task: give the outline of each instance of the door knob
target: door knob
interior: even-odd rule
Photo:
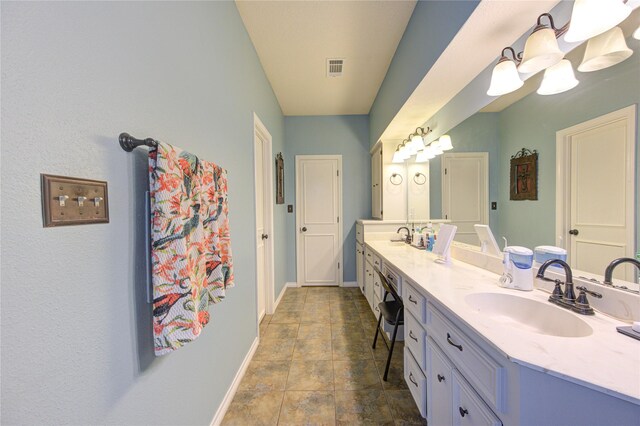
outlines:
[[[569,234],[574,235],[578,235],[579,233],[580,232],[576,229],[571,229],[570,231],[569,229]]]
[[[306,232],[307,230],[307,228],[306,227],[302,227],[301,230],[302,232]]]
[[[268,234],[262,234],[261,236],[262,240],[268,239]]]

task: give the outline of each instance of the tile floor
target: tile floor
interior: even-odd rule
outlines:
[[[359,288],[338,288],[309,287],[307,288],[288,288],[274,315],[265,317],[260,326],[260,344],[223,421],[223,425],[343,425],[373,424],[388,425],[423,425],[427,423],[421,417],[403,378],[403,342],[396,343],[387,382],[382,380],[388,350],[380,338],[375,351],[371,347],[377,321]]]

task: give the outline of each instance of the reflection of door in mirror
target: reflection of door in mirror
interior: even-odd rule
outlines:
[[[447,153],[442,156],[442,198],[443,218],[450,220],[452,224],[458,227],[455,237],[455,241],[476,245],[480,244],[474,228],[475,224],[488,224],[488,152],[466,152],[464,153]]]
[[[569,262],[572,268],[597,274],[602,274],[610,260],[621,257],[634,257],[635,179],[635,125],[636,109],[634,105],[557,132],[557,169],[559,178],[557,182],[557,243],[567,249]],[[615,278],[634,281],[635,270],[631,267],[620,267],[615,270]]]

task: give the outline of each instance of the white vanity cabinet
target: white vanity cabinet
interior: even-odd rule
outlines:
[[[447,319],[445,314],[417,288],[418,286],[405,278],[403,286],[403,300],[405,308],[405,375],[410,389],[418,407],[431,425],[502,425],[501,421],[484,401],[483,398],[489,401],[493,407],[503,408],[504,384],[504,372],[502,366],[486,353],[457,327]],[[425,377],[424,389],[416,378]],[[478,396],[477,388],[481,390],[483,397]]]
[[[361,290],[364,295],[364,250],[362,245],[356,242],[356,271],[357,285]]]

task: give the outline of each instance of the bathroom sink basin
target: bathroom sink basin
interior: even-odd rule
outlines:
[[[406,244],[404,241],[400,240],[401,241],[395,240],[390,240],[389,243],[393,246],[402,246]]]
[[[504,324],[512,324],[520,329],[540,334],[561,337],[583,337],[591,335],[593,330],[586,322],[572,313],[549,303],[508,294],[494,293],[474,293],[466,296],[465,301],[472,309]]]

